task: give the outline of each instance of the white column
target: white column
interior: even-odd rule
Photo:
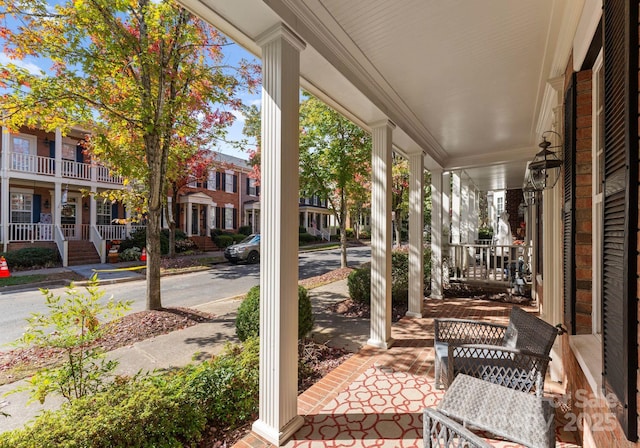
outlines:
[[[451,195],[452,191],[451,186],[451,172],[447,172],[442,174],[442,227],[444,242],[447,246],[450,241],[451,233],[451,219],[450,215],[451,207]]]
[[[97,223],[97,206],[95,196],[97,189],[94,185],[91,188],[91,194],[89,198],[90,200],[90,224],[93,228]]]
[[[369,344],[381,348],[389,348],[393,342],[391,335],[391,261],[392,227],[391,210],[392,200],[391,196],[392,176],[392,132],[396,125],[390,121],[386,120],[372,126],[372,166],[371,217],[371,326]]]
[[[2,179],[0,187],[0,223],[2,231],[2,235],[1,236],[3,244],[3,252],[6,252],[8,248],[9,230],[10,201],[9,182],[9,166],[10,160],[9,153],[11,149],[11,136],[9,130],[2,126],[1,146],[2,144],[1,163],[1,171],[0,171]]]
[[[451,244],[460,244],[461,240],[460,229],[461,198],[461,181],[459,173],[455,172],[451,173],[452,179],[451,206],[452,211],[451,216]]]
[[[191,236],[192,234],[192,204],[189,202],[183,203],[185,212],[184,214],[186,223],[186,227],[185,232],[187,236]],[[224,229],[224,224],[222,226]]]
[[[442,175],[442,170],[431,169],[431,193],[432,201],[431,224],[431,298],[439,299],[443,299],[443,281],[442,274],[443,250],[443,229],[444,215],[448,216],[448,203],[449,196],[447,192],[449,185],[450,175]],[[443,202],[447,205],[443,206]]]
[[[463,174],[460,179],[460,243],[469,244],[470,211],[469,177],[465,174]]]
[[[422,317],[424,297],[424,266],[423,259],[424,247],[423,238],[424,216],[423,208],[424,206],[424,157],[422,153],[414,154],[409,156],[409,254],[409,288],[408,309],[407,316],[414,317]]]
[[[55,169],[55,178],[62,178],[62,135],[60,129],[56,129],[55,134],[54,146],[55,148],[55,159],[54,163]]]
[[[303,418],[297,415],[297,397],[298,267],[298,238],[299,150],[298,145],[299,123],[299,54],[305,47],[305,43],[284,26],[280,24],[261,35],[257,42],[261,45],[263,65],[262,118],[261,262],[260,267],[260,361],[259,418],[253,425],[253,430],[268,441],[278,446],[282,445],[304,422]]]

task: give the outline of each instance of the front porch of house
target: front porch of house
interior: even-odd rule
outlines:
[[[425,407],[436,406],[446,391],[436,389],[434,384],[433,317],[450,317],[482,320],[506,325],[512,304],[472,299],[426,300],[424,318],[413,319],[405,318],[393,325],[392,332],[395,343],[390,349],[384,350],[366,346],[320,381],[299,396],[297,402],[298,415],[303,416],[304,423],[284,446],[289,448],[300,447],[368,446],[385,447],[423,447],[422,412]],[[556,404],[556,447],[567,448],[581,446],[574,417],[580,410],[569,408],[563,384],[546,380],[545,396],[553,397]],[[239,448],[274,447],[252,432],[233,446]],[[488,442],[497,447],[515,447],[520,445],[486,435]],[[537,313],[537,307],[525,306],[526,311]]]

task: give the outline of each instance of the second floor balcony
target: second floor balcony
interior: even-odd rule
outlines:
[[[7,170],[12,172],[33,174],[47,176],[56,176],[59,171],[61,177],[71,179],[100,182],[119,185],[123,183],[122,177],[111,173],[107,167],[95,164],[78,162],[64,159],[61,160],[59,168],[56,167],[56,159],[44,156],[14,152],[9,152],[7,160]]]

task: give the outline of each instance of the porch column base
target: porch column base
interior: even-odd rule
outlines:
[[[374,339],[370,339],[367,341],[367,345],[372,346],[377,348],[386,349],[384,350],[391,348],[395,342],[396,341],[392,338],[387,339],[389,340],[383,341]]]
[[[283,446],[295,432],[303,426],[304,422],[304,417],[297,415],[280,429],[270,426],[264,421],[259,419],[252,424],[252,431],[269,442],[278,446]]]
[[[414,312],[408,311],[405,315],[406,317],[415,318],[423,318],[422,313],[418,312]]]

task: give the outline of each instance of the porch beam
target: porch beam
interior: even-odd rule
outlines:
[[[371,325],[370,338],[367,343],[373,346],[386,349],[392,346],[393,341],[391,337],[391,268],[392,222],[391,214],[392,200],[391,194],[392,176],[392,132],[395,126],[391,121],[387,120],[372,125],[372,161],[371,244]]]
[[[450,176],[448,174],[444,175],[441,170],[437,170],[431,169],[431,194],[432,198],[431,229],[431,298],[438,299],[443,299],[443,280],[442,273],[443,249],[443,229],[444,215],[448,216],[449,207],[448,202],[449,196],[447,192],[449,185]]]
[[[424,204],[424,157],[421,152],[409,156],[409,266],[409,286],[408,309],[406,315],[410,317],[422,317],[424,297],[424,266],[423,259],[424,247],[423,238],[424,216],[423,208]]]
[[[262,49],[263,70],[262,111],[262,186],[260,289],[260,360],[259,417],[252,430],[276,446],[282,446],[305,421],[297,414],[297,398],[298,358],[297,354],[298,324],[298,306],[298,246],[299,140],[299,76],[300,54],[306,44],[283,24],[278,24],[257,39]]]

